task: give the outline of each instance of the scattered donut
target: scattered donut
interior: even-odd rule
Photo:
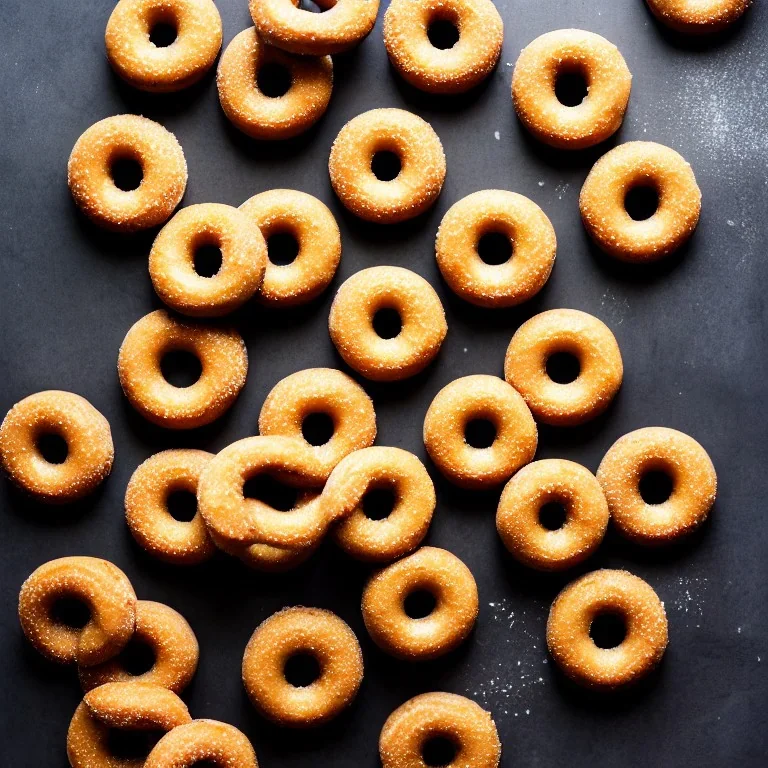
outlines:
[[[753,0],[647,0],[648,6],[655,16],[662,22],[673,29],[690,35],[705,35],[720,32],[740,18],[751,4]]]

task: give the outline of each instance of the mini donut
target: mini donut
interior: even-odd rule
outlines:
[[[436,253],[437,263],[443,277],[453,292],[473,304],[484,307],[507,307],[519,304],[530,299],[540,291],[550,276],[556,255],[556,237],[554,229],[546,214],[533,201],[519,194],[503,190],[485,190],[471,194],[453,205],[442,219],[436,238]],[[486,235],[501,235],[508,239],[513,250],[508,260],[502,264],[486,264],[477,250],[482,239]]]
[[[344,206],[355,215],[367,221],[386,224],[403,222],[421,214],[433,205],[441,191],[446,173],[446,162],[441,142],[431,125],[416,115],[400,109],[387,108],[370,110],[355,117],[344,126],[333,143],[329,159],[330,180],[336,194]],[[400,162],[400,169],[396,177],[390,180],[379,180],[372,167],[375,156],[387,153],[394,154]]]
[[[531,463],[515,474],[504,488],[499,502],[496,519],[497,530],[507,550],[520,562],[537,570],[550,571],[567,569],[587,559],[597,548],[603,539],[609,520],[608,506],[600,485],[594,475],[583,466],[563,459],[547,459]],[[551,502],[561,505],[565,512],[565,522],[556,530],[549,529],[540,522],[540,513],[543,507]]]
[[[539,141],[560,149],[578,150],[593,146],[606,140],[617,131],[622,122],[629,102],[632,76],[623,57],[616,46],[596,33],[575,29],[561,29],[541,35],[523,49],[515,65],[512,81],[512,98],[518,117],[529,132]],[[558,99],[556,87],[559,76],[575,76],[583,78],[588,93],[581,103],[575,106],[567,106]]]
[[[353,275],[342,284],[332,304],[329,316],[329,332],[336,349],[347,364],[363,376],[374,381],[396,381],[411,377],[423,370],[436,356],[447,333],[445,314],[439,298],[433,287],[422,277],[407,269],[391,266],[380,266],[365,269]],[[392,338],[382,338],[374,328],[374,317],[381,310],[394,310],[399,316],[401,328],[398,334]]]
[[[181,90],[199,81],[214,63],[222,44],[222,21],[214,2],[206,0],[119,0],[107,23],[105,38],[107,56],[112,67],[121,78],[134,87],[150,92],[167,92]],[[151,33],[156,26],[170,26],[177,35],[170,45],[158,46],[151,40]]]
[[[479,603],[476,582],[471,572],[461,560],[448,551],[433,547],[424,547],[373,575],[364,589],[362,599],[362,611],[364,623],[371,638],[383,651],[397,658],[410,661],[426,661],[442,656],[458,647],[468,636],[476,621]],[[411,618],[406,611],[405,601],[411,594],[427,591],[435,599],[435,606],[429,614],[422,618]]]
[[[534,457],[538,441],[536,424],[526,403],[514,388],[498,377],[487,375],[472,375],[455,380],[438,392],[428,409],[423,425],[423,440],[430,457],[442,474],[455,484],[465,488],[476,489],[497,485],[503,482]],[[495,436],[490,446],[477,448],[467,442],[466,434],[468,426],[475,421],[489,421],[495,430]]]
[[[614,335],[607,326],[594,316],[573,309],[555,309],[538,314],[521,325],[512,337],[506,354],[504,370],[506,379],[523,397],[536,419],[554,426],[575,426],[595,418],[607,408],[621,386],[623,375],[622,357]],[[559,354],[571,355],[578,362],[579,371],[573,382],[559,383],[551,378],[546,367],[551,357]]]
[[[99,121],[86,130],[76,142],[68,160],[68,185],[75,202],[82,212],[98,225],[109,230],[131,232],[161,225],[169,218],[182,199],[187,184],[187,166],[182,148],[173,134],[154,121],[135,115],[117,115]],[[138,188],[124,191],[114,183],[115,166],[124,161],[132,161],[140,165],[142,177]]]
[[[333,65],[330,56],[310,57],[298,57],[284,52],[260,39],[253,27],[241,32],[230,42],[221,58],[217,72],[217,84],[220,104],[226,116],[237,129],[256,140],[283,140],[299,135],[316,123],[325,112],[330,101],[333,84]],[[258,76],[264,66],[279,68],[287,72],[290,85],[283,95],[271,96],[260,89]]]
[[[501,746],[496,726],[491,715],[470,699],[451,693],[433,692],[416,696],[397,708],[386,720],[379,738],[379,750],[382,768],[423,768],[434,763],[425,761],[424,751],[432,740],[448,740],[455,749],[455,755],[449,764],[450,768],[497,768],[500,760]]]
[[[189,206],[178,212],[163,228],[154,241],[149,258],[149,273],[155,290],[160,299],[172,309],[183,314],[198,317],[214,317],[228,314],[242,305],[258,291],[264,278],[267,260],[266,243],[259,229],[238,209],[227,205],[209,203]],[[195,252],[206,245],[218,248],[221,254],[221,265],[215,275],[209,277],[198,274],[195,267]]]
[[[0,425],[0,461],[5,472],[15,484],[40,501],[54,504],[75,501],[93,492],[111,472],[114,458],[114,449],[110,426],[106,418],[84,398],[70,392],[51,390],[30,395],[13,406]],[[56,436],[64,440],[67,450],[66,456],[61,463],[54,463],[47,460],[40,448],[41,441],[49,436]]]
[[[662,22],[673,29],[690,35],[704,35],[720,32],[741,17],[751,4],[753,0],[647,0],[648,5],[653,14]]]
[[[127,644],[134,633],[136,617],[136,595],[128,578],[120,569],[106,560],[82,556],[71,556],[52,560],[40,566],[26,580],[20,589],[18,611],[21,627],[27,638],[36,649],[50,660],[61,663],[76,663],[81,666],[99,665],[117,655]],[[59,622],[52,613],[56,603],[65,599],[74,599],[84,604],[89,611],[89,620],[81,629]]]
[[[707,452],[696,440],[679,431],[662,427],[649,427],[633,431],[617,440],[607,452],[598,469],[597,478],[605,493],[613,523],[622,535],[642,544],[664,544],[690,533],[701,525],[707,517],[716,497],[717,481],[715,469]],[[661,503],[647,503],[641,494],[640,483],[647,473],[663,473],[671,480],[672,488],[669,498]]]
[[[288,264],[278,264],[268,259],[265,277],[258,294],[260,301],[269,306],[290,307],[306,303],[317,297],[327,288],[334,276],[340,260],[342,247],[339,228],[333,215],[327,206],[315,197],[296,190],[274,189],[255,195],[239,207],[259,228],[268,245],[273,236],[288,235],[296,241],[297,252],[293,261]]]
[[[582,220],[589,235],[604,252],[622,261],[640,263],[656,261],[674,252],[688,240],[697,226],[701,209],[701,192],[690,164],[674,150],[653,142],[632,141],[618,146],[601,157],[590,171],[580,193],[579,204]],[[638,220],[632,218],[626,208],[627,195],[635,189],[651,189],[658,195],[658,206],[649,218]]]
[[[330,611],[315,608],[294,607],[284,609],[272,615],[257,627],[247,645],[243,658],[242,677],[247,694],[254,705],[266,718],[280,725],[301,728],[319,725],[334,718],[351,703],[357,693],[363,678],[363,662],[361,650],[356,636],[346,623]],[[294,686],[285,677],[285,665],[294,656],[311,655],[319,665],[319,677],[306,686]]]
[[[546,630],[547,646],[552,657],[565,674],[579,684],[593,688],[610,690],[635,682],[650,672],[662,658],[668,642],[668,627],[664,606],[653,589],[646,582],[626,571],[602,569],[587,574],[568,585],[556,598],[551,608]],[[589,635],[592,624],[597,617],[608,614],[620,617],[625,622],[626,636],[618,646],[611,648],[599,648]]]
[[[247,352],[242,338],[235,330],[215,326],[195,325],[177,320],[163,310],[156,310],[137,321],[128,332],[120,348],[118,359],[118,370],[121,386],[131,405],[150,422],[169,429],[192,429],[211,423],[229,409],[236,399],[245,382],[248,366]],[[198,381],[187,387],[176,387],[165,380],[161,368],[161,362],[166,353],[184,351],[197,356],[203,370]]]

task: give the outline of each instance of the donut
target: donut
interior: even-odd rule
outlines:
[[[446,162],[441,142],[431,125],[416,115],[400,109],[387,108],[370,110],[352,119],[341,129],[332,146],[329,159],[330,180],[336,194],[344,206],[355,215],[369,222],[388,224],[403,222],[421,214],[433,205],[441,191],[446,173]],[[374,167],[380,159],[393,159],[400,168],[394,178],[379,178]]]
[[[283,140],[299,135],[316,123],[325,112],[330,101],[333,83],[333,65],[330,56],[310,57],[294,56],[268,44],[258,36],[254,27],[241,32],[230,42],[221,58],[217,72],[217,85],[220,104],[227,118],[238,130],[257,140]],[[260,87],[259,75],[270,71],[283,76],[288,83],[286,92],[280,94],[279,81],[272,83],[273,89]]]
[[[484,80],[495,67],[500,55],[503,38],[503,21],[491,0],[424,0],[417,2],[410,0],[392,0],[384,16],[384,42],[391,64],[405,81],[416,88],[430,93],[453,94],[466,92]],[[436,46],[429,38],[435,24],[449,24],[458,36],[452,47]]]
[[[433,547],[424,547],[384,568],[372,576],[364,589],[362,599],[362,611],[364,623],[371,638],[383,651],[397,658],[410,661],[426,661],[442,656],[458,647],[468,636],[474,626],[478,612],[478,592],[474,576],[461,560],[448,551]],[[408,613],[407,599],[413,594],[426,593],[434,599],[434,607],[425,617],[413,618]]]
[[[39,501],[53,504],[72,502],[93,492],[111,472],[114,458],[114,449],[110,426],[106,418],[84,398],[70,392],[51,390],[30,395],[14,405],[6,415],[0,427],[0,462],[11,481]],[[47,455],[45,441],[51,437],[61,439],[66,444],[66,453],[61,462],[54,461],[60,457]]]
[[[254,195],[239,207],[260,230],[268,245],[284,238],[292,239],[296,245],[296,257],[288,264],[276,263],[268,258],[265,277],[257,296],[264,305],[275,307],[291,307],[310,302],[327,288],[334,276],[341,257],[341,236],[336,220],[327,206],[315,197],[296,190],[276,189]]]
[[[647,427],[626,434],[614,443],[604,457],[598,469],[597,478],[606,496],[613,524],[623,536],[643,544],[663,544],[689,534],[703,523],[714,503],[717,489],[717,479],[715,469],[707,452],[696,440],[679,431],[663,427]],[[671,485],[669,497],[656,503],[647,503],[642,494],[642,480],[653,473],[665,475]]]
[[[740,18],[751,4],[753,0],[647,0],[647,4],[654,15],[662,22],[673,29],[690,35],[704,35],[720,32]]]
[[[500,378],[488,375],[472,375],[455,380],[440,390],[430,405],[424,420],[423,439],[429,456],[443,475],[456,485],[471,489],[487,488],[504,482],[521,467],[533,459],[537,446],[537,428],[528,406],[515,389]],[[467,434],[474,424],[490,422],[494,432],[492,442],[486,447],[475,447],[467,440]]]
[[[650,585],[627,571],[602,569],[587,574],[568,585],[556,598],[551,608],[546,629],[547,646],[552,657],[563,672],[574,681],[587,687],[606,690],[615,689],[635,682],[649,673],[662,658],[668,642],[668,627],[664,606]],[[602,648],[595,644],[589,633],[596,618],[607,615],[617,617],[625,624],[625,638],[616,647]]]
[[[105,38],[107,57],[114,71],[129,84],[144,91],[161,92],[179,91],[199,81],[212,66],[222,46],[222,21],[213,0],[119,0],[107,23]],[[176,34],[171,44],[158,46],[152,39],[152,32],[159,27],[168,27]]]
[[[590,171],[580,193],[579,204],[582,220],[589,235],[605,253],[620,260],[633,263],[645,263],[658,260],[676,251],[690,238],[698,223],[701,207],[701,193],[690,165],[675,151],[658,143],[633,141],[618,146],[601,157]],[[635,220],[626,209],[629,196],[637,190],[650,193],[658,198],[657,208],[646,218]],[[647,215],[648,210],[635,215]]]
[[[172,309],[182,314],[199,317],[215,317],[230,313],[250,299],[259,289],[264,278],[267,260],[267,247],[260,230],[241,211],[228,205],[208,203],[189,206],[178,212],[162,229],[153,243],[149,258],[149,271],[153,286],[160,299]],[[200,276],[195,267],[195,256],[199,249],[208,247],[219,249],[222,263],[214,276]]]
[[[515,65],[512,81],[512,99],[518,117],[525,127],[537,140],[559,149],[577,150],[593,146],[606,140],[617,131],[623,120],[630,96],[632,76],[623,57],[616,46],[598,34],[576,29],[561,29],[541,35],[523,49]],[[560,101],[557,92],[558,81],[562,78],[579,78],[585,88],[585,96],[580,103],[570,106]]]
[[[77,663],[80,667],[100,664],[117,655],[127,644],[134,633],[136,616],[136,596],[128,578],[120,569],[106,560],[82,556],[72,556],[52,560],[40,566],[26,579],[20,590],[18,610],[20,623],[25,636],[38,651],[50,660],[61,663]],[[59,621],[55,614],[56,604],[64,600],[76,600],[88,609],[88,621],[80,628]]]
[[[99,226],[114,231],[131,232],[161,225],[169,218],[182,199],[187,184],[187,166],[182,148],[172,133],[154,121],[135,115],[117,115],[99,121],[86,130],[76,142],[68,160],[68,185],[76,205],[89,218]],[[142,176],[136,188],[122,189],[116,182],[122,183],[119,172],[121,164],[138,165]]]
[[[338,353],[349,366],[368,379],[381,382],[402,380],[415,375],[425,368],[437,354],[447,332],[447,325],[443,308],[437,293],[425,279],[407,269],[391,266],[379,266],[361,270],[346,280],[339,289],[331,307],[329,318],[329,333]],[[377,314],[381,312],[396,314],[401,328],[392,338],[385,338],[376,330]]]
[[[177,320],[163,310],[156,310],[137,321],[128,332],[120,348],[118,359],[118,370],[121,386],[131,405],[150,422],[169,429],[192,429],[211,423],[230,408],[245,383],[248,365],[247,352],[242,338],[235,330],[215,326],[195,325]],[[161,363],[166,354],[179,351],[189,353],[198,358],[202,370],[199,378],[192,386],[176,387],[166,380],[161,369]]]
[[[616,340],[609,328],[597,318],[584,312],[570,309],[555,309],[538,314],[521,325],[512,337],[506,354],[504,369],[506,379],[522,396],[536,419],[553,426],[575,426],[595,418],[607,408],[621,386],[623,375],[622,357]],[[574,380],[562,383],[553,378],[548,366],[561,355],[579,366]]]
[[[386,720],[379,738],[379,750],[382,768],[423,768],[437,763],[431,760],[427,762],[428,752],[431,743],[447,741],[454,750],[454,756],[448,764],[451,768],[498,768],[501,752],[501,745],[496,727],[491,714],[469,699],[452,693],[434,692],[416,696],[397,708]]]
[[[552,270],[556,253],[556,237],[554,229],[546,214],[533,201],[519,194],[503,190],[485,190],[471,194],[453,205],[444,216],[438,230],[435,247],[438,267],[444,279],[453,292],[470,303],[484,307],[507,307],[519,304],[530,299],[542,289]],[[484,238],[500,236],[509,242],[510,249],[509,258],[502,264],[485,264],[479,252]]]
[[[363,678],[363,662],[361,650],[356,636],[346,623],[330,611],[315,608],[293,607],[281,610],[268,618],[256,628],[245,649],[242,668],[242,678],[249,698],[262,715],[280,725],[301,728],[319,725],[334,718],[351,703],[357,693]],[[293,685],[286,677],[286,666],[291,658],[311,656],[319,667],[317,679],[306,685]]]

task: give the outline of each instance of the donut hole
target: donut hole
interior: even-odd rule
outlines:
[[[161,373],[166,382],[176,388],[187,388],[194,385],[200,378],[202,374],[202,365],[197,356],[186,350],[169,350],[162,358],[160,364]]]
[[[649,184],[632,186],[627,192],[624,199],[624,206],[627,213],[634,221],[641,221],[646,220],[652,217],[658,209],[659,203],[659,194],[657,189],[653,186]]]
[[[453,48],[459,40],[460,34],[459,30],[455,22],[451,19],[438,17],[429,23],[427,30],[427,36],[432,46],[437,49],[441,50],[445,50]]]
[[[180,490],[173,490],[167,497],[166,504],[169,514],[175,521],[188,523],[193,520],[197,512],[197,501],[195,493],[187,490],[178,489]]]
[[[626,636],[627,630],[625,618],[620,614],[613,612],[605,612],[597,615],[591,623],[589,633],[590,637],[595,645],[601,649],[609,649],[617,647],[623,642]]]
[[[91,618],[91,611],[87,604],[75,597],[69,596],[63,596],[56,599],[53,603],[50,610],[50,617],[53,622],[74,629],[81,629],[87,625]]]
[[[247,479],[243,487],[243,497],[258,500],[276,510],[286,512],[290,511],[296,506],[299,496],[298,489],[281,482],[269,474],[260,474]]]
[[[372,321],[373,328],[376,334],[381,338],[386,340],[394,338],[398,336],[402,329],[402,319],[399,312],[393,308],[382,308],[375,312]]]
[[[371,162],[371,170],[374,175],[379,181],[388,182],[397,178],[402,169],[402,163],[400,157],[394,152],[387,150],[382,150],[374,153]]]
[[[445,736],[439,735],[429,737],[424,743],[421,750],[423,762],[428,766],[432,767],[449,766],[455,760],[457,753],[457,747],[453,740]]]
[[[67,442],[61,435],[54,433],[47,433],[39,436],[36,442],[36,448],[41,457],[48,463],[56,465],[62,464],[66,461],[69,451]]]
[[[109,728],[107,736],[107,748],[111,756],[122,761],[136,761],[139,765],[143,763],[159,740],[165,735],[165,731],[158,729],[133,729]]]
[[[423,588],[419,588],[410,592],[405,598],[403,604],[404,611],[409,618],[417,620],[428,617],[435,609],[437,602],[435,595],[429,590]]]
[[[220,271],[223,261],[223,257],[222,252],[219,246],[213,243],[204,243],[197,246],[194,251],[193,261],[196,274],[201,277],[208,278],[212,278]]]
[[[510,238],[506,235],[500,232],[491,231],[484,234],[479,238],[476,248],[479,257],[485,264],[492,265],[500,265],[509,261],[512,257],[513,247]]]
[[[290,89],[292,85],[292,76],[290,71],[284,64],[277,62],[266,62],[259,69],[257,76],[257,86],[260,92],[265,96],[269,98],[279,98],[285,95]]]
[[[575,381],[579,377],[581,370],[580,362],[574,354],[569,352],[556,352],[548,357],[546,363],[546,372],[549,378],[554,382],[558,384],[569,384]]]
[[[288,683],[294,687],[301,688],[311,685],[319,679],[321,675],[321,667],[319,662],[313,654],[305,651],[300,651],[292,655],[286,660],[283,671],[284,678]]]
[[[335,430],[335,425],[333,420],[330,415],[324,412],[309,413],[303,420],[302,425],[302,434],[305,440],[312,446],[322,446],[329,442],[333,435]]]
[[[149,672],[154,666],[156,662],[156,655],[154,650],[150,644],[144,641],[135,638],[134,636],[120,654],[119,658],[123,668],[127,673],[133,676],[140,676]]]
[[[333,6],[330,6],[327,8],[323,8],[318,4],[310,0],[300,0],[298,7],[301,10],[314,13],[322,13],[326,10]]]
[[[397,500],[394,490],[389,487],[375,487],[366,491],[362,499],[362,510],[368,520],[377,521],[386,519],[393,511]]]
[[[565,505],[557,501],[552,501],[542,505],[539,511],[539,522],[542,527],[550,531],[555,531],[561,529],[566,523],[568,513]]]
[[[110,165],[110,174],[115,186],[122,191],[133,191],[139,188],[143,179],[143,170],[141,164],[135,158],[122,156],[114,159]]]
[[[674,484],[671,476],[666,472],[662,470],[652,470],[644,473],[641,477],[639,483],[639,491],[642,498],[645,503],[651,505],[657,505],[666,502],[672,494],[674,488]]]
[[[483,418],[473,418],[466,424],[464,437],[467,444],[473,448],[478,449],[485,449],[492,446],[497,436],[497,430],[495,425],[489,419]]]
[[[169,20],[162,20],[154,24],[151,28],[149,34],[150,41],[156,48],[164,48],[173,44],[177,40],[178,32],[176,25]]]
[[[285,266],[294,262],[298,255],[299,251],[299,244],[297,239],[291,232],[278,232],[269,236],[266,241],[268,252],[268,258],[271,263],[277,266]]]
[[[554,86],[555,95],[560,104],[567,107],[576,107],[582,104],[589,94],[588,82],[584,72],[578,69],[570,68],[564,68],[556,74]]]

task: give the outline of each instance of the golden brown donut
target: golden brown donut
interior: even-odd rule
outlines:
[[[163,310],[157,310],[138,320],[128,332],[120,348],[118,359],[118,370],[121,386],[131,405],[146,419],[160,426],[172,429],[191,429],[211,423],[231,407],[244,385],[248,367],[247,352],[242,337],[234,330],[217,326],[195,325],[177,320]],[[202,372],[198,381],[187,387],[176,387],[165,380],[161,368],[161,361],[166,354],[177,351],[189,352],[200,360]]]
[[[220,15],[213,0],[119,0],[107,23],[105,38],[107,56],[112,67],[122,79],[133,86],[146,91],[161,92],[177,91],[196,83],[213,65],[222,43],[222,24]],[[157,26],[167,26],[174,30],[176,36],[171,44],[157,47],[150,36]]]
[[[601,157],[590,171],[580,193],[579,204],[583,223],[589,235],[604,252],[622,261],[643,263],[657,260],[674,252],[690,238],[698,223],[701,207],[701,193],[690,164],[674,150],[657,143],[634,141],[619,145]],[[628,194],[637,189],[650,189],[658,195],[658,206],[650,218],[634,220],[626,208]]]
[[[650,672],[660,661],[667,646],[668,628],[664,606],[654,591],[646,582],[626,571],[602,569],[587,574],[568,585],[556,598],[550,610],[546,633],[548,649],[554,660],[566,675],[581,685],[599,689],[610,690],[635,682]],[[597,617],[608,614],[618,616],[625,624],[626,636],[620,644],[612,648],[599,648],[590,635],[592,624]]]
[[[332,186],[343,205],[354,214],[367,221],[391,224],[414,218],[432,206],[440,193],[446,174],[446,162],[441,142],[431,125],[416,115],[404,110],[388,108],[371,110],[355,117],[344,126],[333,143],[329,159],[329,171]],[[394,179],[382,180],[377,177],[372,167],[375,157],[386,153],[394,154],[400,162],[400,171]]]
[[[73,556],[52,560],[40,566],[26,579],[20,590],[18,612],[22,629],[27,638],[38,651],[51,660],[61,663],[76,663],[82,667],[100,664],[119,653],[134,634],[136,609],[136,596],[129,580],[121,570],[108,561],[91,557]],[[53,613],[57,602],[71,599],[82,603],[89,609],[89,620],[81,629],[59,622]]]
[[[246,647],[242,667],[243,682],[251,702],[267,718],[280,725],[294,727],[306,727],[318,725],[331,720],[350,704],[355,697],[363,679],[363,658],[357,638],[347,624],[332,612],[315,608],[293,607],[284,609],[271,616],[256,628]],[[319,677],[308,685],[295,687],[285,677],[285,665],[294,656],[312,655],[319,667]]]
[[[241,32],[230,42],[221,58],[217,72],[217,84],[220,104],[226,116],[234,126],[247,135],[257,140],[284,140],[300,134],[309,128],[325,113],[331,97],[333,82],[333,65],[330,56],[314,57],[298,57],[278,49],[260,39],[253,27]],[[277,67],[287,72],[290,80],[288,90],[280,96],[271,96],[259,87],[259,73],[266,67]]]
[[[632,76],[618,48],[600,35],[577,29],[561,29],[541,35],[523,49],[515,65],[512,82],[512,98],[518,117],[531,134],[540,141],[559,149],[583,149],[604,141],[616,132],[622,123],[630,95]],[[555,86],[560,76],[580,76],[585,82],[587,94],[581,103],[575,106],[567,106],[558,99]]]
[[[117,231],[130,232],[160,225],[169,218],[183,197],[187,181],[187,166],[182,148],[173,134],[154,121],[135,115],[117,115],[99,121],[86,130],[76,142],[68,160],[68,185],[75,202],[82,212],[101,227]],[[142,177],[138,188],[124,191],[116,185],[113,176],[117,163],[131,161],[140,165]]]
[[[447,325],[443,308],[437,293],[425,279],[407,269],[391,266],[380,266],[365,269],[353,275],[342,284],[332,304],[329,317],[329,332],[336,349],[347,364],[363,376],[374,381],[394,381],[411,377],[425,368],[435,357],[447,333]],[[392,338],[382,338],[374,328],[374,316],[381,310],[395,310],[402,324],[399,333]]]
[[[548,279],[554,264],[557,243],[554,228],[545,213],[533,201],[519,194],[503,190],[484,190],[469,195],[453,205],[442,219],[436,238],[436,253],[437,263],[443,277],[449,286],[457,295],[475,305],[486,307],[509,307],[527,301],[540,291]],[[508,239],[513,250],[508,261],[502,264],[486,264],[479,255],[478,247],[483,237],[488,235],[501,235]]]
[[[555,309],[538,314],[521,325],[512,337],[505,358],[505,378],[524,398],[535,418],[547,424],[559,426],[575,426],[594,418],[606,409],[621,386],[623,375],[623,365],[620,350],[613,334],[607,326],[594,316],[573,309]],[[551,357],[560,354],[568,355],[575,358],[579,366],[578,376],[571,382],[559,383],[551,378],[546,367]]]
[[[704,522],[715,500],[717,488],[716,472],[709,455],[697,441],[679,431],[662,427],[648,427],[633,431],[617,440],[607,452],[598,469],[597,476],[607,499],[613,523],[622,535],[643,544],[663,544],[690,533]],[[640,483],[648,473],[662,473],[671,480],[671,495],[660,503],[646,503],[641,493]]]
[[[434,398],[425,417],[423,429],[423,440],[430,457],[437,467],[451,482],[466,488],[484,488],[505,482],[513,473],[533,459],[537,446],[537,428],[528,406],[515,389],[500,378],[488,375],[472,375],[455,380],[444,387]],[[467,442],[466,434],[468,426],[475,421],[489,421],[495,430],[495,436],[490,446],[477,448]]]
[[[397,658],[412,661],[424,661],[442,656],[458,647],[468,636],[474,626],[478,611],[478,593],[474,577],[465,564],[449,551],[433,547],[423,547],[414,553],[384,568],[372,576],[364,590],[362,598],[362,612],[365,625],[373,641],[385,652]],[[426,617],[412,619],[406,611],[406,599],[415,593],[426,592],[434,598],[435,606]]]
[[[0,461],[4,470],[15,484],[40,501],[50,503],[64,503],[74,501],[91,493],[110,473],[114,458],[114,449],[109,422],[86,399],[70,392],[51,390],[30,395],[13,406],[0,425]],[[67,450],[66,456],[60,464],[48,461],[39,446],[48,436],[56,436],[64,440]]]
[[[741,17],[751,4],[753,0],[647,0],[648,6],[655,16],[666,25],[676,30],[687,34],[698,35],[712,34],[721,31]]]

